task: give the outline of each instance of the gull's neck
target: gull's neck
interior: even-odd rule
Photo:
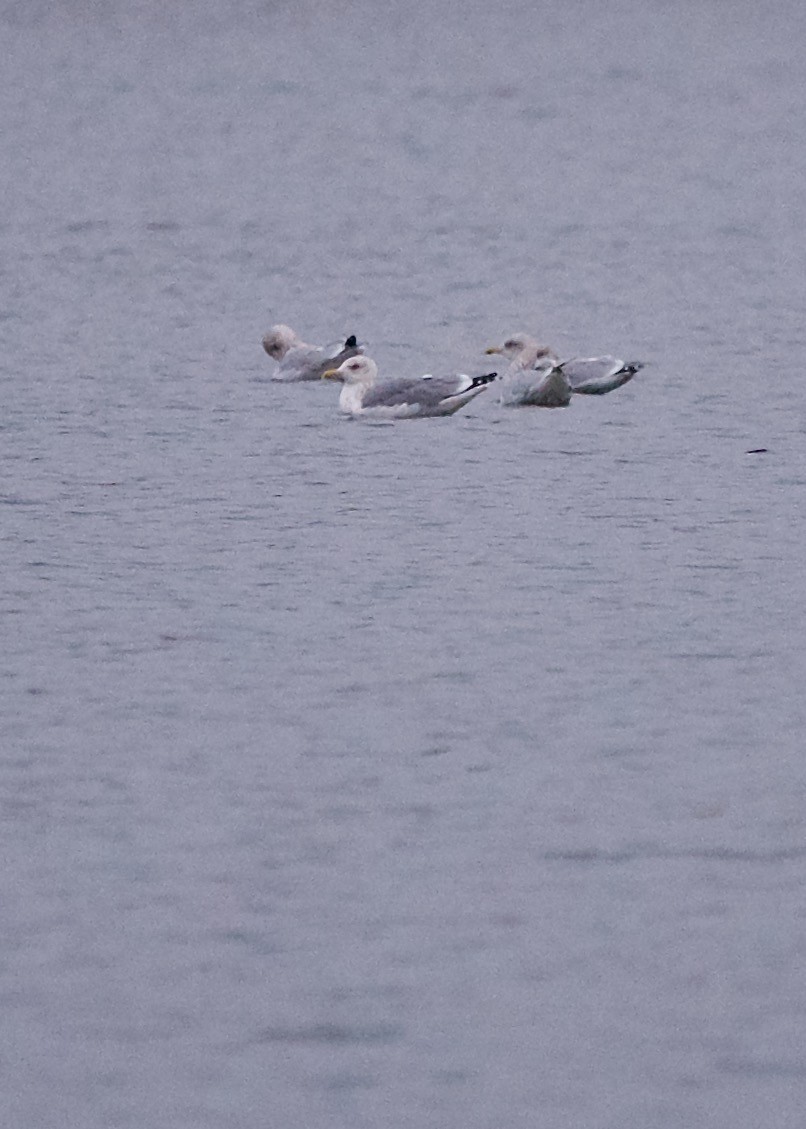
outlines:
[[[357,382],[349,383],[345,382],[342,387],[339,399],[339,407],[342,412],[347,413],[353,413],[361,409],[364,394],[371,385],[361,382]]]

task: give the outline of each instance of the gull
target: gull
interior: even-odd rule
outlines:
[[[508,405],[527,405],[547,407],[567,407],[572,394],[603,395],[628,382],[644,366],[642,362],[626,362],[610,355],[590,358],[574,358],[564,361],[551,349],[525,334],[515,334],[499,346],[488,348],[486,354],[501,354],[510,358],[510,364],[501,381],[502,388],[501,403]]]
[[[323,379],[340,380],[343,384],[339,399],[340,411],[355,416],[363,416],[378,419],[396,419],[451,415],[483,391],[498,375],[494,372],[474,377],[464,374],[440,377],[428,374],[419,378],[401,378],[377,382],[378,370],[376,363],[368,356],[355,356],[346,360],[337,368],[331,368],[322,373]]]
[[[262,339],[263,348],[268,355],[279,363],[273,380],[288,382],[311,381],[320,379],[325,369],[340,364],[349,357],[359,354],[364,350],[354,335],[349,336],[343,344],[328,350],[323,347],[309,345],[302,341],[290,327],[280,324],[274,326]]]

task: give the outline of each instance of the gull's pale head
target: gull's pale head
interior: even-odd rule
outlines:
[[[526,349],[532,347],[538,348],[538,343],[528,335],[521,333],[510,335],[500,346],[493,346],[486,349],[485,353],[489,355],[496,354],[500,354],[512,359],[516,358]]]
[[[281,361],[292,347],[301,343],[294,331],[286,325],[279,324],[272,327],[270,331],[264,336],[262,342],[264,350],[276,361]]]
[[[322,375],[322,379],[332,379],[348,384],[360,384],[368,386],[372,385],[375,381],[378,371],[376,364],[371,358],[361,355],[357,355],[346,360],[337,368],[326,370]]]

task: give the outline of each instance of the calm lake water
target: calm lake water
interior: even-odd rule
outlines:
[[[0,1066],[6,1124],[25,1129],[801,1129],[806,1115],[806,788],[804,271],[806,10],[800,3],[647,2],[345,3],[46,4],[0,3],[2,506]],[[503,410],[487,392],[454,418],[376,426],[339,418],[336,386],[275,386],[259,338],[277,320],[319,343],[358,333],[388,375],[489,369],[484,347],[525,329],[567,354],[609,352],[648,363],[632,383],[605,398],[577,398],[566,411]]]

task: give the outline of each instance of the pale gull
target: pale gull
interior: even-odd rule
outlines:
[[[330,349],[309,345],[302,341],[290,327],[281,324],[275,326],[263,337],[262,344],[267,354],[279,364],[273,379],[278,381],[293,382],[319,380],[326,369],[340,364],[349,357],[359,355],[363,350],[355,336],[348,337],[344,343]]]
[[[574,358],[564,361],[551,349],[525,334],[515,334],[499,346],[488,348],[486,354],[502,354],[510,359],[510,364],[501,380],[501,403],[512,406],[523,405],[549,407],[567,406],[572,394],[603,395],[628,382],[644,365],[640,362],[626,362],[614,357]]]
[[[418,378],[403,378],[381,381],[377,381],[378,369],[374,361],[365,355],[346,359],[338,368],[329,368],[322,377],[343,382],[339,400],[340,411],[351,415],[381,419],[397,419],[451,415],[484,390],[486,386],[496,379],[497,373],[490,373],[474,377],[463,374],[440,377],[428,375]]]

